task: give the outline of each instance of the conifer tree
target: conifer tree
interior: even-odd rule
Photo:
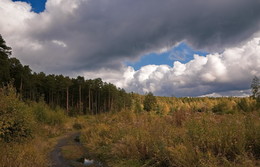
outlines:
[[[7,84],[10,80],[10,67],[8,59],[11,54],[11,48],[7,46],[5,41],[0,34],[0,77],[1,75],[0,80],[0,84],[1,84],[0,86],[4,85],[2,84]]]
[[[155,110],[157,106],[157,102],[156,97],[152,94],[154,93],[149,92],[145,97],[144,102],[144,110],[146,111],[150,111]]]

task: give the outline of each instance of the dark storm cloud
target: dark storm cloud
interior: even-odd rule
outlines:
[[[31,24],[41,24],[43,27],[32,30],[32,38],[42,41],[60,40],[66,44],[67,48],[53,47],[46,45],[47,49],[41,52],[37,51],[44,63],[44,58],[49,59],[47,55],[51,55],[62,65],[58,66],[50,62],[47,70],[52,71],[75,71],[100,68],[100,67],[117,68],[122,65],[122,61],[131,60],[147,52],[154,51],[164,47],[171,47],[177,43],[184,40],[196,48],[212,51],[218,51],[226,47],[234,45],[248,38],[254,33],[259,30],[260,16],[260,0],[165,0],[161,1],[155,0],[90,0],[86,1],[80,1],[78,8],[70,12],[59,9],[59,5],[50,5],[53,9],[48,11],[48,4],[46,14],[33,19]],[[49,21],[40,23],[46,16],[50,17]]]
[[[21,48],[15,52],[20,52],[21,58],[27,63],[38,70],[49,72],[63,73],[76,72],[87,70],[94,70],[103,67],[117,69],[122,66],[123,61],[136,59],[139,56],[148,52],[157,51],[164,47],[171,47],[181,41],[185,41],[195,48],[203,49],[209,51],[220,51],[225,47],[233,46],[250,37],[259,30],[260,18],[260,0],[149,0],[80,0],[76,1],[64,0],[59,1],[55,0],[48,0],[45,12],[26,21],[29,26],[27,33],[28,40],[38,42],[44,49],[32,51],[31,48]],[[62,47],[57,42],[53,44],[53,40],[63,42],[66,47]],[[33,65],[36,61],[40,65],[36,67]]]

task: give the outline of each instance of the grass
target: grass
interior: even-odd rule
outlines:
[[[260,127],[259,114],[254,112],[248,113],[227,114],[219,115],[212,113],[181,112],[163,116],[150,113],[121,112],[117,114],[105,114],[91,118],[87,118],[85,127],[82,139],[85,145],[89,150],[93,157],[107,163],[110,166],[116,167],[123,166],[134,166],[138,167],[151,166],[158,167],[162,166],[177,167],[183,167],[196,166],[200,167],[213,166],[256,166],[259,159],[260,147]]]
[[[43,142],[44,140],[37,138],[38,139],[34,139],[29,143],[17,144],[19,143],[6,144],[0,143],[1,152],[0,153],[0,166],[3,167],[26,167],[33,166],[44,167],[48,166],[49,162],[47,154],[49,146],[47,142]]]

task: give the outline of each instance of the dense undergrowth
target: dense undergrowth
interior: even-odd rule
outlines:
[[[26,103],[21,101],[14,88],[10,86],[0,89],[0,159],[0,167],[27,167],[31,166],[44,167],[49,166],[49,162],[48,153],[50,149],[50,144],[48,140],[51,137],[60,135],[65,129],[66,121],[66,117],[61,109],[52,110],[52,109],[42,102],[37,103],[35,102],[28,102]]]
[[[161,107],[170,108],[166,103],[174,103],[168,113],[165,109],[151,112],[122,112],[115,114],[103,114],[98,116],[86,118],[86,123],[82,137],[81,137],[91,156],[108,164],[108,166],[119,167],[152,167],[186,167],[195,166],[199,167],[236,166],[246,167],[253,166],[259,166],[260,150],[260,115],[255,106],[254,100],[248,98],[242,99],[238,98],[202,99],[176,99],[173,101],[161,98],[159,99]]]

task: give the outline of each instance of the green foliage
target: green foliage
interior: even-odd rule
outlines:
[[[32,110],[35,116],[37,121],[41,123],[43,123],[49,125],[60,125],[64,123],[66,118],[65,113],[64,115],[64,110],[59,109],[61,108],[57,108],[54,110],[52,109],[42,101],[38,103],[33,103],[32,106]]]
[[[144,110],[147,111],[151,111],[156,110],[157,106],[157,101],[155,96],[150,92],[149,92],[145,97],[143,105],[144,105]]]
[[[0,141],[9,142],[20,142],[28,139],[32,137],[33,135],[34,120],[33,115],[29,107],[24,104],[25,103],[20,102],[13,87],[9,86],[2,89],[0,89]]]
[[[11,47],[9,47],[7,46],[5,41],[2,37],[0,33],[0,53],[6,54],[7,55],[11,55]]]
[[[0,87],[3,83],[5,85],[9,82],[11,78],[10,77],[10,65],[8,59],[8,58],[11,53],[11,48],[7,46],[4,40],[0,34]]]
[[[231,114],[235,112],[235,109],[234,111],[232,104],[233,106],[233,104],[227,101],[221,101],[212,108],[212,112],[218,114]]]

